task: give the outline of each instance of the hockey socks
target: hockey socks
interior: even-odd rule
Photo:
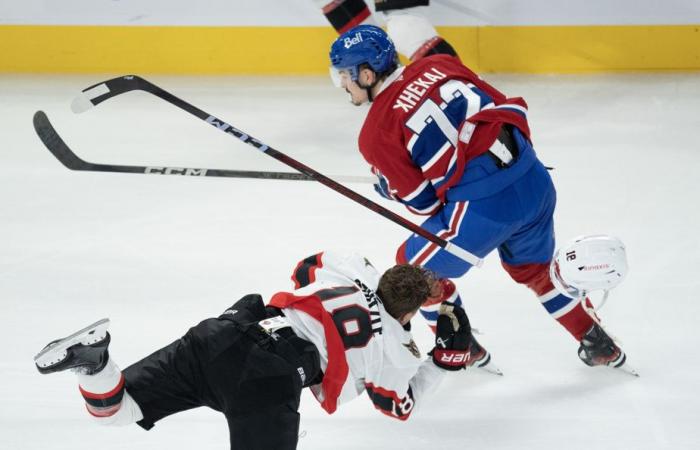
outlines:
[[[95,417],[109,417],[115,414],[119,410],[124,394],[124,378],[121,372],[115,363],[110,358],[104,368],[99,372],[93,375],[78,373],[78,377],[79,389],[86,403],[86,407],[89,413]]]
[[[549,264],[534,264],[512,265],[502,262],[503,266],[512,278],[520,284],[524,284],[534,291],[543,306],[551,316],[556,320],[579,341],[594,323],[593,318],[586,312],[581,303],[580,299],[573,299],[562,294],[557,291],[551,281],[549,273]],[[586,303],[591,305],[587,298]]]

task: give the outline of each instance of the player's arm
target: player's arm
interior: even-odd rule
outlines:
[[[388,362],[381,370],[376,382],[366,382],[366,389],[376,408],[386,415],[405,421],[417,407],[438,387],[446,372],[465,369],[469,356],[469,345],[471,338],[471,327],[466,314],[460,306],[447,306],[442,309],[438,317],[435,338],[435,346],[430,353],[430,357],[424,361],[416,368],[415,355],[397,347],[395,353],[386,358]],[[406,379],[407,374],[413,374],[410,379]],[[409,369],[413,363],[413,370]]]
[[[432,359],[428,358],[419,365],[416,372],[415,366],[411,369],[407,367],[398,367],[384,368],[377,381],[364,383],[366,390],[376,409],[386,415],[399,420],[407,420],[419,404],[422,404],[425,398],[436,389],[444,376],[445,371],[434,364]],[[407,380],[407,374],[414,373],[413,377]]]
[[[375,189],[379,194],[388,199],[397,201],[405,205],[411,212],[421,215],[432,215],[442,207],[442,202],[438,197],[434,188],[429,179],[426,178],[421,168],[412,160],[408,149],[403,147],[400,136],[394,140],[386,139],[376,139],[370,143],[361,142],[361,148],[365,145],[373,147],[367,152],[363,151],[364,155],[371,154],[368,160],[372,165],[372,171],[378,179]]]

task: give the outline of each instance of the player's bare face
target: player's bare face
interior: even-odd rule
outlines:
[[[350,100],[354,105],[359,106],[367,102],[368,98],[366,90],[358,85],[357,82],[353,81],[350,76],[348,72],[340,72],[340,84],[350,96]]]

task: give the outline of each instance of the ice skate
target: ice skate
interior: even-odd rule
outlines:
[[[107,330],[110,319],[104,318],[78,331],[67,337],[60,339],[51,342],[34,357],[35,364],[40,373],[46,374],[71,369],[87,374],[94,374],[103,369],[108,360],[108,346],[111,338]]]
[[[613,340],[608,335],[599,324],[595,323],[582,338],[578,352],[578,356],[583,362],[589,366],[607,366],[622,370],[634,376],[639,376],[636,371],[626,364],[626,355]]]
[[[491,354],[480,345],[476,339],[472,335],[472,340],[470,346],[470,358],[467,367],[474,367],[502,377],[503,373],[499,368],[493,364]]]

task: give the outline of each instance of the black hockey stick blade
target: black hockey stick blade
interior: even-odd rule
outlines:
[[[66,167],[71,170],[82,171],[100,171],[109,172],[114,171],[118,172],[139,173],[144,173],[128,166],[121,166],[123,170],[118,169],[120,166],[116,166],[93,164],[83,160],[74,153],[63,140],[53,127],[45,113],[39,110],[34,114],[33,121],[34,128],[37,134],[48,150]]]
[[[40,110],[35,112],[33,119],[33,124],[35,131],[48,150],[66,167],[71,170],[89,170],[84,168],[87,163],[75,155],[56,132],[45,113]]]
[[[315,181],[314,179],[301,173],[256,171],[240,171],[216,169],[172,167],[97,164],[88,162],[77,156],[61,137],[50,122],[46,114],[42,111],[37,111],[34,116],[33,121],[35,131],[48,150],[68,169],[78,171],[89,171],[123,173],[193,176],[270,179],[301,181]],[[372,179],[368,177],[339,176],[347,181],[364,182]]]

